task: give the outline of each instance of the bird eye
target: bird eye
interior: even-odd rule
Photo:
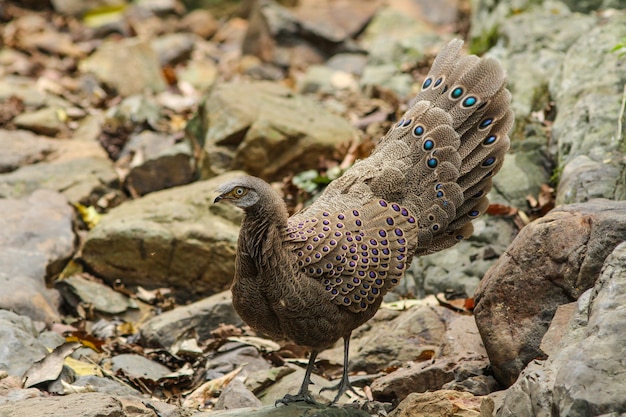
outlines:
[[[234,191],[234,194],[239,197],[243,196],[245,193],[245,189],[241,187],[236,187]]]

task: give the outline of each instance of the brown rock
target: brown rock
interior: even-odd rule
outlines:
[[[587,289],[592,287],[599,274],[604,260],[626,235],[626,202],[598,199],[583,203],[560,207],[523,229],[504,255],[488,272],[477,290],[475,315],[478,327],[493,366],[494,374],[499,382],[507,386],[512,384],[526,364],[535,358],[546,356],[538,347],[559,305],[573,302]]]
[[[421,393],[439,389],[446,383],[454,379],[454,363],[446,360],[441,360],[434,363],[426,362],[405,368],[400,369],[376,380],[371,386],[373,396],[376,400],[383,401],[403,400],[412,393]]]
[[[481,397],[476,397],[471,394],[462,392],[445,390],[420,394],[416,393],[411,394],[403,401],[398,406],[388,417],[476,417],[480,416],[480,406],[482,399]]]

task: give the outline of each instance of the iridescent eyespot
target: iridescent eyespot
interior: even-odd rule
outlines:
[[[428,158],[427,164],[429,168],[436,168],[438,164],[438,160],[435,158],[430,158],[429,160]]]
[[[423,126],[419,125],[415,127],[413,131],[413,134],[418,137],[422,135],[424,135],[423,134],[425,130]]]
[[[422,86],[422,90],[427,89],[432,83],[432,78],[428,77],[430,78],[425,79]]]
[[[481,213],[477,210],[473,210],[468,213],[469,218],[470,217],[476,217]]]
[[[402,125],[402,127],[406,127],[410,125],[412,123],[412,119],[406,119]]]
[[[450,96],[452,99],[456,99],[460,98],[463,94],[464,92],[463,88],[459,87],[458,87],[451,91]]]
[[[487,167],[492,165],[495,163],[496,159],[495,157],[490,157],[486,159],[485,159],[483,163],[482,164],[483,167]]]
[[[443,81],[443,77],[438,78],[435,82],[434,85],[433,89],[434,88],[436,88],[441,85]]]
[[[483,145],[487,146],[492,144],[496,142],[497,138],[497,136],[495,135],[491,135],[489,136],[483,140]]]
[[[433,149],[435,145],[433,141],[429,139],[427,140],[425,140],[423,144],[423,148],[425,151],[429,151]]]
[[[477,102],[477,98],[473,96],[470,96],[463,100],[462,105],[463,107],[468,108],[474,106]]]
[[[492,124],[493,120],[492,118],[488,118],[484,120],[479,124],[479,128],[481,129],[484,129]]]

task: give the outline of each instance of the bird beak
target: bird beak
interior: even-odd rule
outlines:
[[[215,204],[220,202],[223,198],[223,197],[224,196],[220,195],[215,198],[213,203]]]

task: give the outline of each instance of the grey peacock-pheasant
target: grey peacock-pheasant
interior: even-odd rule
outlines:
[[[309,392],[310,376],[318,352],[331,346],[342,337],[344,341],[344,371],[334,403],[350,386],[348,378],[348,349],[351,332],[374,316],[386,293],[398,284],[413,257],[443,250],[470,236],[473,230],[471,221],[481,215],[489,205],[486,196],[492,186],[492,177],[500,169],[509,146],[508,134],[513,122],[505,72],[495,59],[459,55],[464,42],[454,39],[437,56],[412,106],[379,142],[371,156],[356,163],[338,179],[332,182],[312,205],[290,217],[280,196],[263,179],[245,177],[222,184],[215,202],[226,201],[245,210],[246,215],[239,236],[235,278],[232,287],[234,306],[244,321],[254,329],[277,339],[289,339],[312,350],[303,383],[297,395],[286,395],[280,402],[313,401]]]

